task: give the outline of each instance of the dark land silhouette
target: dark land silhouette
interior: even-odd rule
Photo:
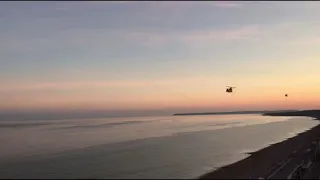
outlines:
[[[229,115],[234,114],[259,114],[272,113],[276,113],[291,112],[295,112],[298,110],[278,110],[274,111],[239,111],[223,112],[210,112],[194,113],[178,113],[173,115],[176,116],[181,116],[198,115],[226,115],[231,114]]]
[[[289,111],[283,112],[268,112],[262,114],[265,116],[304,116],[313,117],[319,119],[320,117],[320,110],[302,110],[300,111],[293,111],[287,112]]]
[[[205,174],[198,178],[203,179],[248,179],[252,178],[257,179],[261,177],[266,179],[271,173],[272,177],[270,178],[278,178],[282,179],[286,178],[289,174],[297,165],[301,160],[305,158],[304,150],[312,145],[312,142],[319,140],[320,134],[320,125],[318,125],[305,132],[301,133],[296,136],[275,144],[270,145],[270,146],[255,152],[251,153],[249,157],[230,165],[225,166],[220,168],[215,171]],[[303,116],[312,117],[316,120],[320,120],[320,110],[302,110],[304,111],[277,112],[273,112],[263,113],[264,116]],[[284,170],[279,171],[273,175],[273,171],[279,167],[281,163],[287,162],[291,157],[295,157],[289,164],[288,166],[284,166]],[[318,177],[320,173],[317,169],[313,171],[313,177]]]

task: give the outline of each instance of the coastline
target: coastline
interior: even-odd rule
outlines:
[[[296,110],[276,110],[278,111],[272,110],[274,111],[241,111],[225,112],[201,112],[195,113],[177,113],[172,115],[175,116],[192,116],[209,115],[230,115],[247,114],[258,114],[275,113],[292,112],[296,112]]]
[[[260,177],[265,177],[269,175],[270,171],[280,163],[285,161],[289,158],[293,151],[298,151],[302,148],[308,146],[320,136],[320,124],[304,132],[300,133],[293,137],[275,144],[271,144],[271,145],[267,147],[252,153],[247,153],[251,155],[244,159],[229,165],[220,168],[214,171],[209,172],[199,177],[198,179],[248,179],[252,178],[257,179]],[[286,112],[278,113],[268,113],[262,114],[265,116],[305,116],[309,117],[316,118],[315,120],[320,120],[320,110],[311,110],[307,111]]]

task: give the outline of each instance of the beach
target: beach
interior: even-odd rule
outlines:
[[[301,133],[294,137],[288,139],[279,143],[274,144],[267,147],[258,151],[254,152],[248,157],[242,160],[237,162],[230,165],[225,166],[216,170],[217,171],[210,172],[200,177],[200,179],[247,179],[252,178],[256,179],[260,177],[264,178],[269,175],[272,170],[280,163],[282,163],[286,161],[294,151],[298,151],[304,148],[309,146],[320,137],[320,125],[318,125],[305,132]],[[293,113],[274,113],[266,114],[264,115],[277,116],[301,116],[307,116],[312,117],[317,119],[314,120],[319,120],[320,111],[300,111],[302,112],[291,114]]]

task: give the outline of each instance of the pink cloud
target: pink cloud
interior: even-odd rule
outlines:
[[[163,45],[167,43],[175,42],[179,42],[191,44],[198,43],[212,43],[224,41],[229,41],[246,39],[250,39],[257,38],[261,31],[258,25],[252,25],[236,28],[226,29],[216,30],[218,29],[205,30],[201,30],[190,32],[179,32],[181,33],[173,32],[166,32],[162,33],[158,32],[131,32],[130,34],[132,39],[139,41],[144,44],[152,46],[157,45]]]
[[[163,14],[163,10],[168,10],[172,12],[173,13],[178,13],[187,10],[196,6],[207,6],[215,8],[237,8],[242,7],[243,2],[240,3],[235,1],[211,1],[213,2],[207,1],[209,2],[203,1],[202,2],[190,1],[181,2],[175,1],[168,1],[160,2],[162,1],[154,2],[145,2],[123,1],[87,1],[85,2],[59,2],[55,8],[56,11],[66,11],[74,9],[84,8],[91,7],[96,8],[94,7],[99,7],[107,5],[124,5],[139,4],[147,9],[154,11],[160,10]]]
[[[0,91],[26,91],[49,90],[57,90],[80,89],[85,89],[106,88],[140,88],[160,86],[168,87],[172,87],[178,84],[181,85],[190,85],[194,83],[201,83],[205,81],[212,81],[212,78],[202,77],[192,77],[194,78],[161,79],[155,80],[123,81],[81,81],[49,82],[12,82],[4,83]],[[215,77],[214,80],[221,82],[223,81],[223,79]]]
[[[47,89],[56,90],[65,90],[69,89],[86,88],[91,88],[112,87],[127,87],[138,86],[142,84],[138,82],[99,82],[95,81],[97,82],[92,81],[94,82],[27,82],[13,83],[7,84],[5,88],[2,88],[2,90],[12,90],[10,91],[19,90],[49,90]]]
[[[214,30],[200,31],[188,34],[186,34],[180,37],[182,41],[190,43],[201,42],[206,42],[227,41],[232,40],[247,39],[252,38],[259,34],[259,28],[256,24],[252,26],[247,26],[234,29]]]

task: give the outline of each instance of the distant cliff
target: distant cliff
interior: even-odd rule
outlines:
[[[279,110],[277,111],[242,111],[226,112],[212,112],[196,113],[178,113],[173,115],[176,116],[182,116],[199,115],[223,115],[240,114],[259,114],[272,113],[289,112],[293,112],[297,110]]]
[[[319,119],[320,119],[320,110],[303,110],[301,111],[284,112],[270,112],[262,114],[265,116],[304,116],[313,117]]]

